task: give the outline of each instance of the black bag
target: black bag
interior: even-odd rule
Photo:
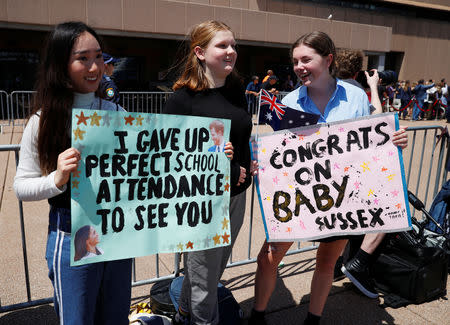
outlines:
[[[180,276],[173,279],[165,280],[154,284],[150,291],[150,306],[153,313],[163,315],[171,318],[176,312],[178,308],[178,300],[181,293],[181,289],[184,276]],[[243,316],[243,312],[231,291],[220,283],[219,282],[217,290],[219,311],[219,325],[237,325],[241,323]]]
[[[381,292],[385,294],[385,305],[395,308],[407,305],[411,303],[418,304],[436,299],[446,295],[446,291],[448,262],[445,252],[439,247],[429,247],[425,244],[426,240],[422,233],[416,230],[388,235],[385,240],[387,240],[385,247],[377,260],[372,267],[372,272],[376,286]]]

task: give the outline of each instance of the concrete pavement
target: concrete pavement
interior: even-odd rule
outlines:
[[[323,324],[450,324],[450,308],[448,300],[442,299],[419,305],[412,305],[397,309],[379,307],[383,299],[369,299],[354,291],[350,282],[345,279],[334,283],[323,316]],[[2,244],[0,255],[0,297],[2,306],[23,302],[27,300],[24,278],[18,203],[12,189],[15,166],[13,153],[0,152],[0,237]],[[280,268],[278,282],[267,311],[268,324],[300,324],[306,314],[308,306],[310,282],[315,266],[315,250],[287,257],[283,261],[285,266]],[[25,225],[32,299],[46,298],[52,296],[52,288],[47,276],[47,269],[44,257],[45,251],[48,206],[47,202],[26,202],[24,206]],[[248,317],[253,301],[255,263],[248,265],[230,268],[225,271],[222,282],[230,289]],[[0,314],[0,324],[58,324],[51,305],[44,305],[36,307]],[[264,233],[257,202],[255,197],[255,213],[253,223],[251,256],[255,258],[264,239]],[[246,260],[249,235],[249,218],[246,218],[233,252],[233,261]],[[137,258],[136,276],[138,280],[155,277],[155,257]],[[3,132],[0,136],[0,145],[19,143],[23,127],[3,127]],[[427,145],[422,159],[418,152],[413,154],[420,159],[412,163],[410,188],[416,186],[417,173],[421,162],[425,163],[433,153],[432,147]],[[169,274],[174,270],[172,254],[160,255],[160,276]],[[148,300],[151,284],[133,288],[133,302]],[[426,172],[422,177],[418,189],[420,199],[425,197],[425,184],[434,180]],[[425,121],[423,122],[403,122],[408,125],[446,125],[441,121]],[[251,193],[250,189],[247,194],[247,207],[246,216],[249,216]],[[404,153],[406,162],[412,153],[406,149]],[[427,171],[427,165],[421,167]],[[434,137],[431,133],[427,137]],[[436,175],[432,168],[432,175]]]

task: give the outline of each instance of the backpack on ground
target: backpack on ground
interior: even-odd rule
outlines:
[[[389,307],[398,308],[412,303],[418,304],[440,298],[446,295],[446,289],[448,273],[448,261],[445,252],[439,247],[427,242],[428,239],[416,224],[411,231],[392,234],[385,237],[386,242],[384,249],[372,267],[372,274],[374,278],[377,289],[384,294],[384,304]]]

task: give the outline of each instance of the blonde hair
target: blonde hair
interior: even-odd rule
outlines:
[[[194,26],[189,36],[189,52],[183,65],[183,70],[180,76],[173,86],[173,91],[182,88],[187,88],[194,91],[202,91],[209,88],[209,83],[201,63],[195,53],[195,49],[198,45],[201,49],[206,49],[210,42],[219,31],[229,31],[233,33],[229,26],[222,22],[213,20],[209,20],[201,23]]]

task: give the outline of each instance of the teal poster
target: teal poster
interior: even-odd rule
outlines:
[[[229,245],[231,240],[229,217],[230,183],[229,160],[224,152],[224,144],[229,140],[230,120],[172,115],[74,109],[72,115],[72,146],[80,151],[82,157],[77,170],[73,172],[70,180],[72,217],[71,256],[71,265],[76,265],[162,253],[194,251]]]

